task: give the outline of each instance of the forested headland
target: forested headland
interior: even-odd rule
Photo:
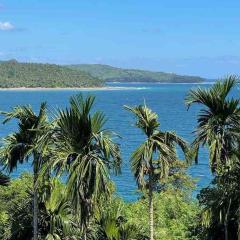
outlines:
[[[107,82],[115,81],[124,82],[148,82],[171,83],[191,83],[204,82],[203,78],[192,76],[184,76],[175,74],[160,72],[154,72],[138,70],[130,70],[111,67],[112,66],[91,64],[83,65],[61,65],[53,64],[31,63],[21,63],[15,60],[10,60],[8,61],[0,61],[0,88],[74,88],[78,88],[101,87],[106,86]]]
[[[74,65],[67,66],[73,69],[78,69],[87,72],[93,76],[103,80],[107,82],[121,82],[125,83],[138,82],[143,82],[164,83],[200,83],[205,81],[205,79],[201,77],[197,76],[179,75],[180,74],[162,72],[150,71],[133,69],[129,69],[119,68],[107,65],[99,64],[78,64]]]
[[[29,88],[35,88],[39,87],[46,88],[68,88],[91,87],[100,87],[104,85],[104,83],[102,80],[92,76],[86,72],[79,70],[75,70],[58,65],[54,64],[25,63],[20,63],[15,60],[0,62],[0,88],[18,88],[22,87]]]

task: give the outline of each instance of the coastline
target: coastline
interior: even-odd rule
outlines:
[[[0,87],[0,91],[69,91],[78,91],[76,90],[83,91],[106,91],[123,90],[139,90],[148,88],[148,86],[140,87],[133,86],[135,87],[129,86],[104,86],[102,87],[8,87],[10,88],[6,87],[7,88]],[[172,84],[172,85],[179,84],[192,84],[196,85],[207,84],[212,84],[215,82],[204,82],[196,83],[198,82],[192,83],[175,83],[155,82],[127,82],[129,83],[121,82],[108,82],[114,85],[115,84],[130,84],[128,85],[135,84],[157,84],[161,85]]]
[[[123,90],[139,90],[144,88],[136,87],[109,87],[103,86],[105,87],[68,87],[70,88],[62,87],[47,88],[43,87],[30,87],[32,88],[25,87],[7,88],[0,88],[0,91],[69,91],[78,91],[76,90],[83,91],[103,91]]]
[[[153,84],[166,85],[166,84],[170,85],[173,84],[171,85],[180,84],[192,84],[196,85],[201,84],[213,84],[216,82],[212,81],[214,82],[208,81],[204,82],[109,82],[107,83],[116,84],[130,84],[128,85],[135,84]]]

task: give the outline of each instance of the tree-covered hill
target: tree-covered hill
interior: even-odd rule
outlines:
[[[101,79],[105,81],[110,82],[116,81],[119,82],[153,82],[174,83],[191,83],[202,82],[205,80],[202,78],[197,76],[193,76],[179,75],[173,73],[157,72],[140,70],[130,69],[125,69],[113,67],[108,65],[94,64],[77,64],[79,65],[74,65],[68,66],[72,69],[75,69],[82,70],[87,72],[93,76]]]
[[[0,62],[0,87],[5,88],[29,87],[27,88],[36,87],[84,87],[96,87],[101,86],[105,83],[103,81],[97,78],[92,76],[88,73],[80,70],[74,69],[70,69],[66,67],[53,64],[24,63],[20,63],[15,60],[8,61],[4,61]]]
[[[114,81],[121,82],[152,82],[175,83],[192,83],[205,81],[202,77],[177,75],[172,73],[156,72],[139,70],[135,70],[118,68],[106,65],[94,64],[87,64],[69,65],[65,66],[53,64],[31,63],[20,63],[15,60],[8,61],[0,61],[0,87],[5,88],[13,88],[24,87],[29,88],[42,87],[51,88],[58,87],[62,88],[73,87],[99,87],[103,86],[105,82],[110,82]]]

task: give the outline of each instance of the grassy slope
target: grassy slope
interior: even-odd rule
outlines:
[[[0,87],[4,88],[19,87],[92,87],[104,85],[103,81],[95,77],[93,77],[89,74],[80,70],[70,69],[66,67],[53,64],[48,64],[26,63],[19,63],[15,61],[5,61],[0,63]]]
[[[68,66],[69,68],[74,69],[82,70],[87,72],[93,76],[109,82],[113,81],[126,82],[159,82],[180,83],[203,82],[204,80],[203,78],[195,76],[187,76],[179,75],[171,73],[158,72],[146,71],[142,70],[126,69],[118,68],[107,65],[95,64],[79,64],[77,65],[72,65]]]

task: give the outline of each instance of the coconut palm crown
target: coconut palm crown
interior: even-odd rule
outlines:
[[[110,131],[103,128],[106,121],[104,114],[101,112],[92,112],[92,110],[95,98],[89,95],[85,98],[81,95],[77,95],[70,98],[70,107],[63,110],[59,110],[57,115],[55,132],[53,136],[55,144],[52,168],[59,174],[63,173],[67,175],[68,194],[75,210],[80,216],[80,220],[81,224],[86,225],[91,215],[93,208],[101,195],[107,195],[109,192],[110,169],[116,173],[120,173],[121,158],[118,144],[115,143],[112,138],[114,134]]]
[[[239,99],[234,99],[229,96],[231,92],[237,84],[237,78],[234,76],[230,76],[222,81],[218,81],[210,88],[205,89],[200,87],[196,89],[192,89],[188,94],[186,98],[186,103],[188,107],[194,104],[200,105],[203,107],[198,114],[198,124],[195,132],[196,136],[193,145],[196,150],[196,162],[198,159],[198,150],[200,145],[208,145],[210,156],[210,165],[213,172],[221,166],[231,165],[231,157],[235,150],[239,138],[240,116]]]

